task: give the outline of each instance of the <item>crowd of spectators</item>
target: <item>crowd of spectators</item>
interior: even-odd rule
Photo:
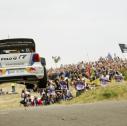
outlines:
[[[86,84],[89,84],[96,81],[94,80],[99,79],[101,85],[102,83],[102,85],[106,84],[114,79],[116,82],[120,82],[125,79],[124,78],[121,71],[127,69],[127,61],[126,59],[122,59],[118,57],[110,58],[104,58],[100,57],[98,61],[92,62],[83,62],[83,61],[75,65],[76,64],[71,65],[73,64],[62,66],[61,67],[56,69],[52,69],[52,68],[48,70],[48,76],[50,80],[53,80],[58,79],[62,76],[68,78],[72,83],[75,80],[84,79],[86,83],[86,80],[89,80],[89,83]]]
[[[47,105],[56,103],[61,101],[62,100],[69,100],[73,98],[74,96],[72,95],[71,88],[73,88],[76,92],[76,96],[78,96],[82,94],[84,92],[90,90],[95,89],[97,85],[107,86],[106,85],[113,80],[117,81],[115,82],[120,82],[124,80],[124,77],[121,72],[124,68],[126,71],[127,65],[127,61],[126,59],[122,59],[118,57],[110,58],[103,58],[101,57],[98,61],[92,62],[83,62],[83,61],[77,64],[73,64],[62,66],[59,68],[52,69],[54,68],[52,68],[47,71],[48,79],[48,81],[46,89],[40,89],[39,92],[40,95],[37,97],[36,96],[32,97],[29,93],[23,90],[21,96],[22,99],[21,102],[25,106],[29,106]]]
[[[72,99],[73,96],[72,95],[70,91],[69,92],[68,83],[67,85],[66,81],[62,80],[64,79],[62,77],[60,83],[57,81],[57,80],[53,82],[54,81],[48,81],[48,83],[47,88],[44,89],[40,89],[38,90],[39,96],[31,96],[31,93],[28,91],[22,90],[21,97],[21,101],[19,102],[25,106],[33,106],[48,105],[60,102],[62,100],[67,100]],[[62,84],[60,85],[58,84]]]

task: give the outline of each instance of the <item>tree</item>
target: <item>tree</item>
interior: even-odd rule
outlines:
[[[57,64],[60,60],[61,59],[60,56],[52,56],[52,58],[57,68]]]

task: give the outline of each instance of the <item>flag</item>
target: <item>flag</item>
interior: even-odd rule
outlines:
[[[107,58],[108,60],[112,60],[112,55],[109,53],[108,52]]]
[[[123,53],[127,53],[127,44],[119,44],[120,48],[122,52]]]

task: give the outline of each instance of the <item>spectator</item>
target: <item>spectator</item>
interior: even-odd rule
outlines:
[[[38,106],[38,99],[35,95],[34,97],[32,105],[33,103],[33,106]]]
[[[100,81],[102,86],[106,86],[108,84],[109,80],[109,79],[108,75],[105,74],[101,76]]]
[[[75,83],[75,88],[77,92],[76,95],[77,96],[81,95],[84,91],[85,89],[85,84],[81,79],[81,77],[79,78],[78,79]]]
[[[122,82],[123,81],[123,77],[121,73],[117,72],[116,71],[115,77],[114,77],[116,82]]]
[[[68,89],[68,85],[66,81],[65,82],[64,77],[61,77],[60,84],[61,90],[67,90]]]
[[[12,93],[15,93],[15,83],[12,83],[11,85],[12,89]]]
[[[20,104],[24,104],[22,105],[26,106],[26,100],[27,94],[26,96],[25,90],[22,90],[21,95],[21,99]]]

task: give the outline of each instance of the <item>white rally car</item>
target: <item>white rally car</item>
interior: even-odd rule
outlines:
[[[47,82],[47,77],[45,65],[45,59],[40,57],[40,56],[35,50],[35,43],[33,39],[23,38],[16,38],[12,39],[8,39],[0,40],[0,82],[15,81],[32,81],[37,82],[38,86],[41,88],[45,87]]]

